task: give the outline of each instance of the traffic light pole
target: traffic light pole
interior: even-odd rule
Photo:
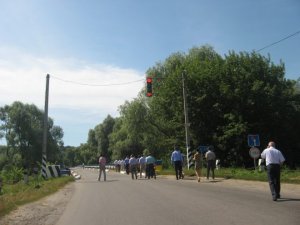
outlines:
[[[182,76],[183,94],[184,109],[185,121],[185,128],[186,144],[187,158],[187,162],[188,170],[190,167],[190,155],[189,151],[190,145],[189,128],[188,108],[188,106],[186,96],[185,78],[185,71],[183,71]]]

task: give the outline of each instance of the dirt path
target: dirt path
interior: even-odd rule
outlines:
[[[9,214],[0,219],[0,224],[3,225],[54,225],[60,217],[66,205],[71,197],[74,190],[74,183],[72,183],[67,185],[63,188],[54,194],[46,197],[37,201],[20,207]]]

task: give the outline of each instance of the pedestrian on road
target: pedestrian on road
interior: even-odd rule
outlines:
[[[207,161],[207,180],[209,179],[210,171],[212,172],[212,177],[213,181],[215,177],[214,173],[215,165],[216,155],[215,155],[213,146],[209,146],[208,149],[208,150],[205,155],[205,157]]]
[[[129,158],[127,155],[126,158],[124,160],[125,170],[127,175],[129,175]]]
[[[182,170],[183,158],[178,146],[176,146],[175,145],[174,150],[171,155],[171,159],[172,165],[173,165],[175,169],[176,179],[179,180],[177,179],[182,179],[183,177]]]
[[[120,173],[122,169],[123,172],[125,169],[125,164],[124,160],[120,160]]]
[[[154,179],[156,179],[155,166],[156,159],[150,154],[146,157],[146,178],[148,178],[149,179],[154,177]]]
[[[280,167],[283,163],[285,160],[284,156],[282,154],[279,150],[275,148],[275,142],[271,141],[270,141],[267,147],[261,154],[261,158],[266,160],[267,171],[269,184],[271,193],[272,195],[273,201],[277,201],[277,199],[281,197],[280,194],[280,188],[281,190],[280,181]]]
[[[118,172],[118,160],[115,160],[114,163],[115,168],[115,172]]]
[[[146,166],[146,158],[143,154],[139,159],[140,173],[140,178],[142,178],[142,173],[144,172],[145,174]],[[146,175],[145,176],[146,178]]]
[[[195,163],[195,172],[197,176],[198,182],[200,182],[201,176],[202,159],[202,155],[198,149],[194,155],[193,159]]]
[[[106,158],[101,154],[99,158],[99,172],[98,181],[102,180],[101,179],[101,175],[103,172],[104,177],[104,181],[106,181],[106,170],[105,172],[106,166]]]
[[[131,155],[130,159],[129,160],[129,165],[131,173],[132,179],[135,179],[133,178],[137,179],[137,166],[138,162],[134,155]]]

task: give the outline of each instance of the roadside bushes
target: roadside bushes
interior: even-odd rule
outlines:
[[[3,183],[7,183],[12,184],[16,183],[22,180],[23,176],[23,169],[15,166],[7,165],[7,167],[6,165],[2,171],[1,170],[0,176],[3,180]]]

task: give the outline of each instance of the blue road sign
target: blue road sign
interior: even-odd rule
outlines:
[[[248,136],[248,145],[249,147],[260,146],[260,142],[259,135],[257,134],[253,135],[253,134],[249,135]]]
[[[202,154],[208,151],[208,147],[210,146],[199,146],[198,149],[198,151],[199,149]]]

